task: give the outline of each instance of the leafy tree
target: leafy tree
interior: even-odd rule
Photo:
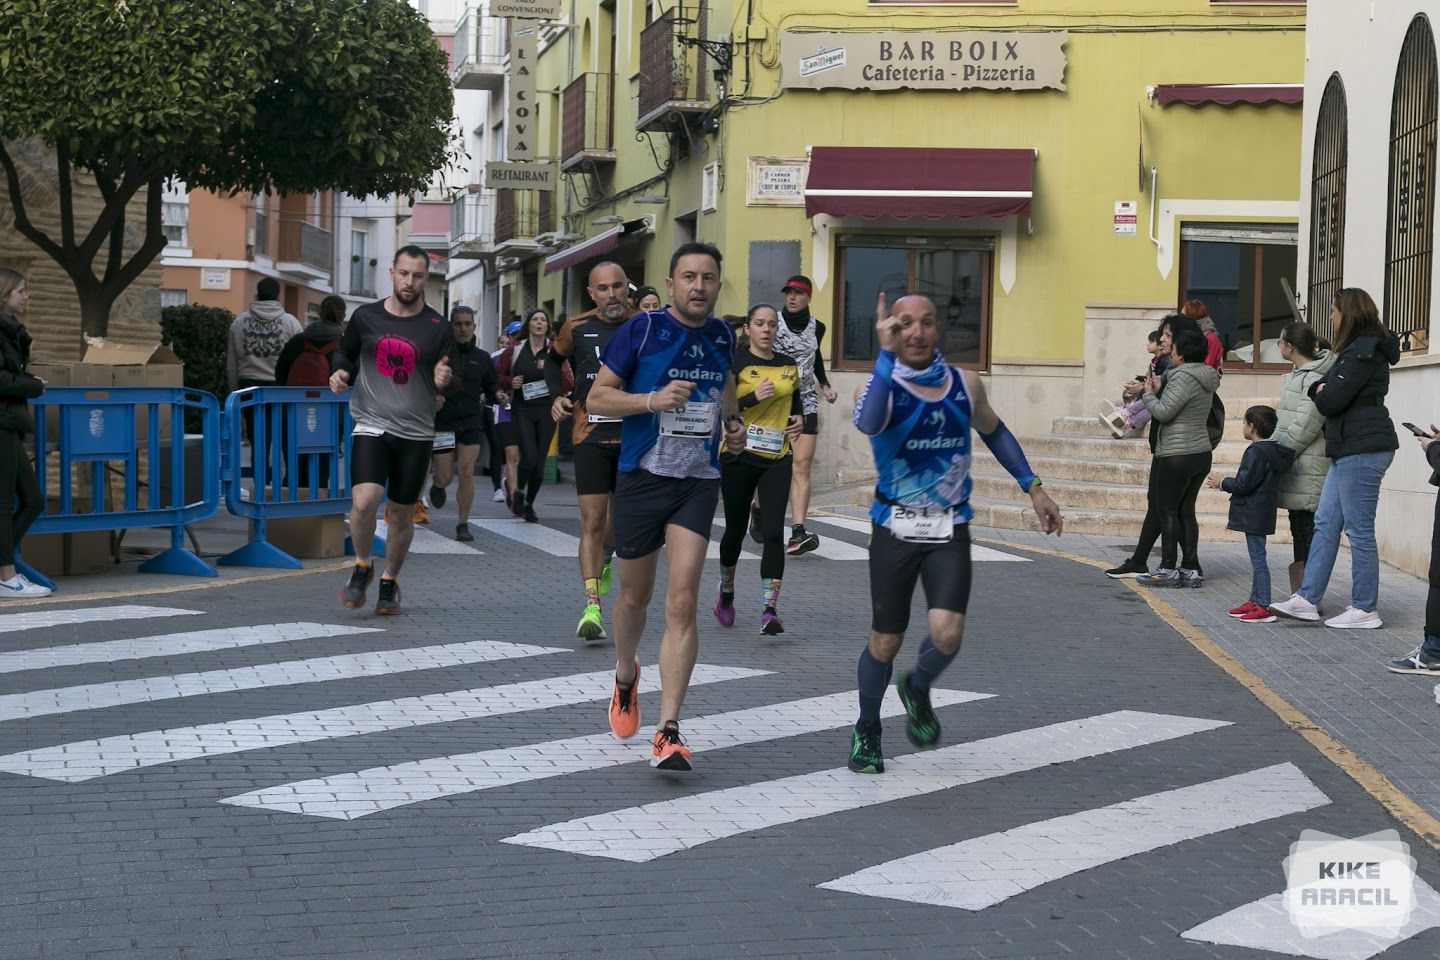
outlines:
[[[84,334],[105,336],[113,303],[163,250],[162,193],[167,178],[223,193],[248,192],[309,193],[333,188],[358,196],[404,194],[422,188],[457,155],[447,61],[424,17],[400,0],[0,0],[0,156],[16,229],[65,269],[79,295]],[[54,153],[61,235],[49,236],[27,216],[25,190],[37,172],[17,162],[16,140],[36,140]],[[73,177],[92,175],[105,203],[91,224],[75,223]],[[145,190],[144,240],[128,259],[123,251],[128,204]]]

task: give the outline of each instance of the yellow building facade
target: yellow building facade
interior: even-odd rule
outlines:
[[[1141,6],[1120,0],[913,4],[843,0],[822,11],[796,0],[720,0],[681,7],[636,0],[574,1],[569,23],[541,28],[538,156],[560,164],[560,191],[500,193],[494,246],[504,314],[539,304],[554,314],[584,311],[584,272],[600,257],[620,261],[635,282],[662,287],[670,251],[693,238],[717,244],[726,258],[719,313],[738,317],[754,301],[780,302],[780,286],[790,273],[808,274],[816,283],[811,309],[829,328],[823,348],[842,400],[821,415],[847,420],[851,389],[871,366],[875,296],[919,290],[936,299],[950,359],[980,369],[1008,421],[1021,432],[1046,432],[1053,417],[1088,413],[1145,365],[1144,335],[1159,314],[1194,296],[1210,305],[1227,347],[1227,395],[1277,394],[1277,330],[1294,315],[1295,262],[1305,5],[1166,0]],[[822,432],[816,480],[831,483],[868,456],[849,430]]]

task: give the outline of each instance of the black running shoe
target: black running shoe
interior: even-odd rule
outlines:
[[[456,535],[456,540],[460,542],[473,542],[474,538],[468,522],[457,524]]]
[[[879,722],[871,723],[858,722],[852,731],[852,746],[848,767],[853,772],[867,774],[884,773],[884,761],[881,743],[881,726]]]
[[[443,508],[447,499],[446,489],[438,484],[432,484],[429,491],[430,504],[435,508]]]
[[[806,531],[804,527],[800,525],[793,526],[792,534],[786,546],[787,555],[797,556],[813,551],[818,548],[820,541],[818,535]]]
[[[400,604],[401,594],[397,581],[382,577],[380,581],[377,601],[374,612],[379,615],[391,615],[398,614],[401,608]]]
[[[349,580],[340,593],[341,602],[345,607],[354,609],[362,607],[365,603],[367,589],[374,576],[374,565],[364,566],[356,564],[353,569]]]
[[[510,495],[509,500],[509,506],[513,515],[519,517],[523,515],[525,507],[523,493],[517,492]]]
[[[1105,571],[1106,576],[1113,579],[1133,579],[1150,574],[1150,570],[1145,564],[1136,562],[1131,558],[1126,560],[1119,566]]]
[[[532,506],[527,504],[524,508],[523,513],[523,518],[526,523],[538,523],[539,519]]]
[[[896,685],[899,698],[906,711],[906,736],[917,747],[931,747],[938,741],[941,731],[940,724],[931,704],[929,688],[911,691],[908,684],[909,672],[901,675]]]

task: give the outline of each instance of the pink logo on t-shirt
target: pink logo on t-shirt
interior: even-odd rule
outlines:
[[[407,340],[393,336],[387,336],[378,340],[375,351],[375,358],[377,370],[381,375],[389,378],[397,385],[406,385],[415,370],[417,359],[414,345]]]

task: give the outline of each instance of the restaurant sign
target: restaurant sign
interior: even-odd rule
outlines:
[[[998,89],[1027,90],[1064,89],[1066,33],[895,31],[838,33],[781,31],[782,88],[793,89],[838,88],[880,90],[910,89],[925,90]]]

